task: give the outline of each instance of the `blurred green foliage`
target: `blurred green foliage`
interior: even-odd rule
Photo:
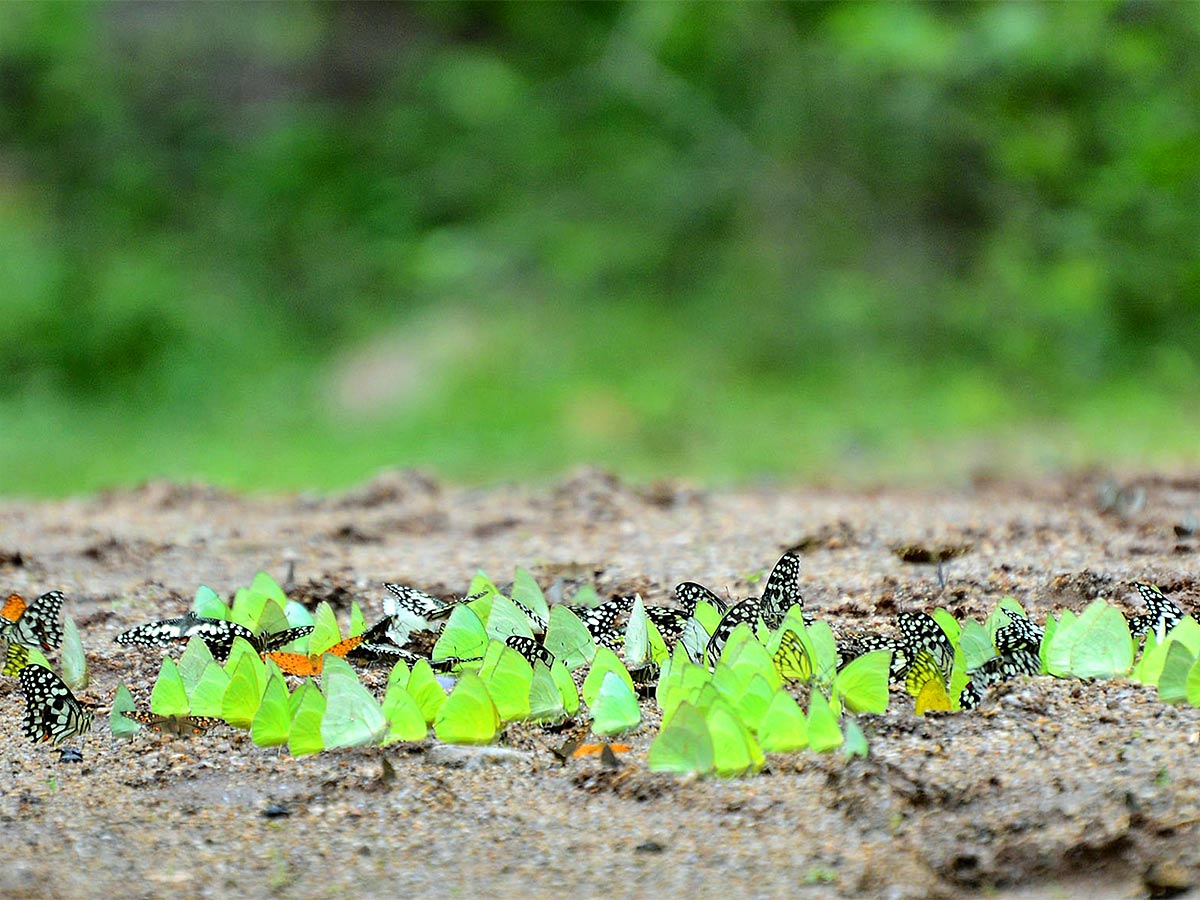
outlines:
[[[1192,4],[225,4],[48,4],[0,6],[0,241],[5,321],[0,333],[0,492],[61,493],[164,474],[264,487],[346,484],[384,465],[425,464],[453,476],[481,479],[535,475],[587,458],[643,475],[677,473],[712,478],[833,473],[941,477],[961,466],[1196,461],[1200,391],[1200,21]]]

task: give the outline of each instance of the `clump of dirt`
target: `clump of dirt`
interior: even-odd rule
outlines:
[[[560,596],[592,584],[600,595],[638,590],[649,603],[670,604],[674,584],[693,579],[729,596],[758,595],[761,576],[787,547],[803,553],[802,587],[809,609],[841,632],[885,629],[898,612],[939,606],[979,618],[1009,594],[1037,618],[1105,595],[1134,607],[1132,580],[1156,581],[1194,611],[1200,598],[1192,544],[1173,527],[1200,504],[1200,479],[1138,478],[1139,502],[1114,514],[1095,499],[1101,476],[1022,484],[982,481],[961,494],[768,488],[709,492],[665,482],[642,489],[593,469],[546,487],[457,488],[417,473],[394,472],[339,496],[243,497],[205,487],[164,484],[53,503],[6,502],[0,510],[0,589],[28,594],[64,589],[88,653],[98,717],[79,764],[60,763],[57,751],[29,745],[21,734],[21,698],[13,679],[0,679],[0,819],[6,838],[0,897],[197,896],[704,896],[736,892],[752,896],[1109,897],[1194,891],[1200,862],[1200,710],[1162,705],[1153,689],[1121,681],[1020,680],[998,687],[975,713],[915,718],[909,698],[897,693],[887,714],[862,720],[871,751],[867,759],[805,753],[771,757],[764,773],[738,780],[679,778],[650,773],[644,763],[656,719],[653,709],[616,759],[557,757],[565,736],[514,725],[507,746],[475,749],[424,745],[326,753],[300,759],[254,746],[245,734],[223,726],[193,740],[110,740],[104,714],[119,681],[144,698],[158,669],[158,651],[113,644],[115,634],[141,621],[182,613],[199,583],[228,596],[264,568],[304,603],[330,602],[343,615],[355,599],[370,617],[382,612],[383,580],[413,584],[440,596],[462,594],[479,568],[503,585],[520,564]]]

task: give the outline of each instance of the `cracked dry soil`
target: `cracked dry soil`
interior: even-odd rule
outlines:
[[[382,580],[402,581],[445,595],[461,592],[480,567],[502,583],[522,564],[543,582],[593,583],[602,596],[639,590],[648,602],[667,603],[676,582],[693,579],[741,597],[759,591],[749,580],[793,546],[803,555],[802,589],[810,609],[840,629],[885,626],[899,611],[940,606],[981,620],[1002,596],[1014,595],[1035,618],[1106,595],[1134,610],[1129,581],[1155,581],[1192,612],[1200,606],[1196,538],[1173,528],[1200,509],[1200,478],[1144,477],[1145,507],[1125,518],[1097,512],[1098,477],[974,484],[956,492],[771,488],[706,491],[668,483],[638,488],[590,469],[551,485],[468,489],[439,484],[415,472],[387,473],[348,494],[269,497],[158,483],[90,498],[0,504],[0,587],[28,595],[62,588],[88,653],[93,682],[82,696],[100,706],[80,764],[59,763],[57,751],[28,744],[20,732],[22,702],[15,678],[0,679],[0,817],[5,847],[0,898],[219,897],[709,897],[1084,897],[1195,896],[1200,866],[1200,709],[1165,706],[1152,689],[1131,683],[1025,679],[999,687],[975,713],[918,720],[907,697],[896,694],[887,714],[864,720],[871,749],[867,760],[805,753],[769,758],[769,771],[742,780],[692,779],[650,774],[644,766],[650,728],[635,735],[618,771],[592,758],[560,764],[547,749],[557,742],[525,728],[512,728],[507,753],[427,746],[333,752],[297,760],[224,726],[199,739],[110,741],[105,710],[120,679],[145,698],[158,668],[158,652],[113,644],[117,632],[144,620],[180,614],[201,582],[228,596],[264,568],[282,582],[293,565],[292,596],[313,604],[329,599],[344,621],[352,598],[371,616],[381,613]],[[912,543],[970,545],[971,551],[949,563],[943,589],[932,567],[904,563],[891,548]]]

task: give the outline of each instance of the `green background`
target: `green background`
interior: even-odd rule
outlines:
[[[387,466],[418,465],[468,481],[551,476],[578,462],[598,462],[634,477],[951,480],[979,471],[1030,472],[1096,463],[1171,466],[1197,463],[1200,326],[1200,19],[1193,4],[784,5],[780,4],[50,4],[0,5],[0,492],[51,496],[163,476],[258,488],[339,487]]]

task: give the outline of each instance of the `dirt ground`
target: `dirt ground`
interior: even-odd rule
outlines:
[[[977,483],[959,492],[758,488],[710,492],[670,483],[637,488],[591,470],[551,485],[474,490],[443,485],[412,472],[387,473],[349,494],[243,498],[210,488],[161,484],[74,501],[0,503],[0,589],[31,595],[62,588],[88,651],[93,682],[83,696],[101,705],[81,763],[61,763],[57,751],[28,744],[20,730],[22,703],[16,679],[0,678],[0,825],[4,833],[1,898],[302,897],[885,897],[1117,897],[1200,895],[1200,709],[1165,706],[1152,690],[1132,683],[1026,679],[1000,687],[973,713],[918,720],[905,696],[894,696],[888,714],[864,719],[871,755],[863,760],[805,753],[770,758],[768,772],[738,780],[676,778],[647,772],[644,757],[650,729],[636,735],[619,771],[589,759],[560,764],[547,749],[556,742],[523,731],[496,752],[428,746],[332,752],[297,760],[224,726],[190,742],[145,735],[113,743],[105,713],[119,679],[145,697],[157,671],[159,652],[113,644],[114,634],[141,621],[183,613],[201,582],[228,596],[264,568],[282,582],[294,566],[291,595],[312,604],[327,598],[345,621],[351,598],[371,616],[381,614],[384,579],[447,594],[462,592],[477,568],[504,584],[519,563],[543,582],[594,583],[601,595],[639,590],[649,603],[668,603],[675,583],[692,579],[742,597],[760,590],[747,580],[773,564],[785,548],[800,547],[807,607],[839,628],[865,628],[891,621],[899,611],[940,606],[981,620],[1002,596],[1013,595],[1036,617],[1106,595],[1136,612],[1129,581],[1154,581],[1193,612],[1200,608],[1199,539],[1187,531],[1200,507],[1200,478],[1147,477],[1125,482],[1146,497],[1102,511],[1100,475],[1027,483]],[[947,567],[943,589],[933,567],[904,563],[891,548],[908,544],[972,546]],[[383,778],[385,755],[396,775]]]

